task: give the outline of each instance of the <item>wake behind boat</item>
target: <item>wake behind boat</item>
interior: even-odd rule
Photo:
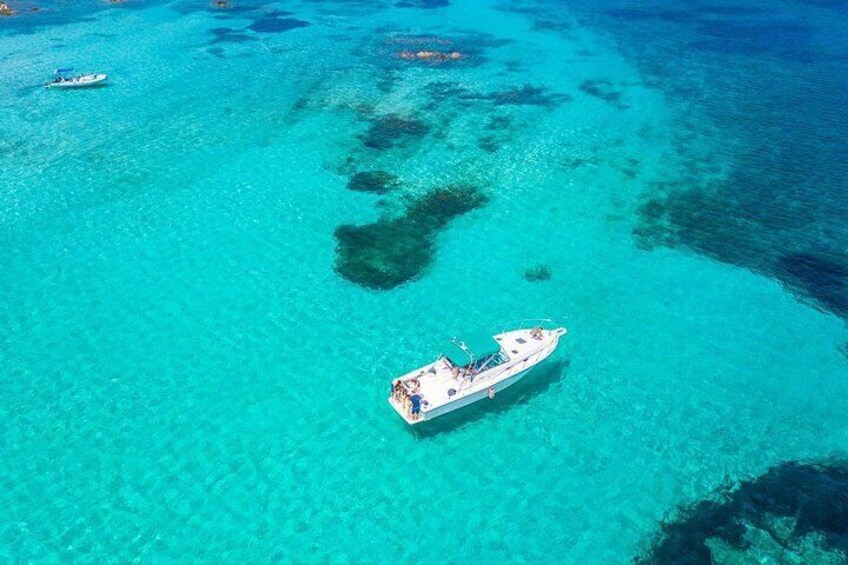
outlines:
[[[98,73],[80,74],[72,77],[67,74],[74,70],[71,68],[63,68],[55,70],[55,75],[53,80],[45,85],[45,88],[83,88],[101,84],[107,80],[107,75],[102,73]]]
[[[507,331],[492,336],[486,335],[469,337],[466,341],[455,338],[448,345],[447,352],[441,355],[433,362],[393,380],[389,403],[408,424],[417,424],[440,416],[485,398],[494,398],[495,394],[517,382],[545,359],[551,355],[558,345],[559,338],[568,331],[562,327],[547,330],[539,325],[532,328]]]

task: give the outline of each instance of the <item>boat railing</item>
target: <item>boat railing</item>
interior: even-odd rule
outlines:
[[[513,331],[527,329],[537,326],[542,326],[545,324],[561,324],[565,321],[561,318],[525,318],[523,319],[507,322],[506,322],[499,333],[504,333],[508,331]]]

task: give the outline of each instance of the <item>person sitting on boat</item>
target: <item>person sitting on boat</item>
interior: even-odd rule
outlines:
[[[530,332],[530,336],[534,339],[540,340],[543,336],[543,330],[541,326],[537,326],[533,328],[532,328]]]
[[[392,396],[397,400],[401,400],[403,391],[401,381],[400,379],[396,379],[393,383],[392,388]]]

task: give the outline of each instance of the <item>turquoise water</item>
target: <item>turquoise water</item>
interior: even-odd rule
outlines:
[[[684,103],[608,30],[580,14],[582,7],[548,3],[546,21],[492,3],[458,1],[429,10],[375,2],[271,3],[244,10],[214,10],[201,3],[48,6],[50,12],[0,21],[0,383],[0,509],[0,559],[5,561],[452,562],[623,563],[646,549],[666,514],[725,483],[761,474],[774,464],[843,453],[848,447],[846,328],[839,312],[743,261],[731,261],[691,244],[647,246],[633,233],[642,226],[646,195],[691,180],[693,156],[710,156],[698,179],[718,182],[732,176],[748,139],[731,135],[714,116]],[[533,316],[563,316],[570,331],[553,360],[514,389],[418,431],[410,430],[385,402],[391,377],[431,360],[447,334]],[[335,272],[337,227],[395,217],[430,190],[458,183],[474,185],[489,201],[452,221],[433,236],[434,255],[417,276],[392,290],[365,289]],[[66,65],[109,73],[109,87],[61,93],[40,88],[52,69]],[[392,115],[423,121],[426,134],[401,134],[382,150],[365,145],[375,120]],[[347,190],[349,175],[360,170],[384,170],[398,176],[400,188],[383,196]],[[450,45],[468,55],[454,62],[405,61],[396,54],[421,45]],[[529,282],[524,272],[541,264],[551,269],[550,281]],[[279,32],[260,31],[288,18],[311,24]],[[525,86],[542,89],[536,98],[519,94]],[[844,252],[838,235],[823,233]]]

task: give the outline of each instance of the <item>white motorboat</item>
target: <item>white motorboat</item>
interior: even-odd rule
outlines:
[[[517,382],[555,351],[560,338],[568,331],[563,327],[545,329],[541,325],[530,328],[507,331],[494,335],[470,336],[464,340],[456,338],[452,339],[444,352],[433,362],[393,380],[388,402],[408,424],[416,424],[433,419],[480,400],[494,398],[495,394]]]
[[[74,69],[68,68],[64,68],[55,70],[55,76],[53,80],[45,85],[45,88],[84,88],[100,84],[107,80],[108,76],[102,73],[96,73],[82,74],[74,76],[68,76],[68,73]]]

